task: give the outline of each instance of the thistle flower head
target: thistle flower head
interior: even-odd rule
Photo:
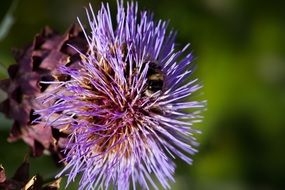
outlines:
[[[118,11],[115,24],[113,23],[108,5],[103,4],[96,15],[91,6],[86,11],[90,28],[90,32],[85,31],[86,40],[89,46],[87,53],[80,52],[81,62],[77,65],[65,65],[58,68],[59,74],[54,76],[55,80],[51,82],[42,81],[50,85],[48,90],[43,93],[38,99],[48,107],[36,111],[42,116],[37,120],[69,134],[69,142],[66,148],[65,167],[61,174],[67,173],[69,182],[73,181],[78,174],[82,173],[80,184],[80,189],[107,188],[112,184],[118,189],[128,189],[131,185],[134,189],[138,183],[145,190],[152,186],[157,188],[152,176],[153,174],[165,189],[170,188],[169,181],[174,181],[175,163],[171,160],[178,157],[190,164],[192,160],[188,157],[195,152],[196,141],[192,134],[199,132],[191,127],[194,122],[200,120],[199,111],[205,105],[201,102],[185,99],[200,88],[196,80],[186,81],[192,72],[191,68],[192,54],[187,52],[188,45],[181,50],[175,50],[175,32],[167,32],[167,22],[161,21],[155,22],[152,15],[145,11],[139,13],[136,3],[128,3],[125,9],[122,3],[118,3]]]

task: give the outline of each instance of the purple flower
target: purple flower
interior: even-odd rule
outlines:
[[[118,3],[118,11],[116,19],[116,23],[112,23],[111,13],[108,5],[103,5],[96,15],[91,8],[86,11],[91,32],[84,32],[89,48],[87,53],[80,52],[81,62],[77,65],[66,65],[59,68],[60,73],[64,80],[57,79],[51,82],[41,82],[51,85],[38,99],[48,106],[44,109],[40,109],[35,112],[41,116],[38,121],[54,127],[69,133],[69,142],[65,150],[66,156],[64,160],[66,166],[59,175],[68,174],[68,184],[75,179],[78,174],[82,173],[79,189],[108,188],[111,184],[117,189],[135,189],[138,184],[144,189],[149,189],[149,185],[158,190],[153,176],[155,176],[165,190],[170,188],[169,181],[174,181],[175,164],[172,160],[178,157],[191,165],[192,161],[189,156],[197,152],[195,148],[198,144],[193,134],[200,132],[192,127],[193,123],[201,120],[200,112],[204,107],[204,102],[189,100],[189,96],[202,87],[194,80],[188,80],[192,73],[192,54],[187,52],[188,44],[181,50],[176,50],[175,35],[173,31],[167,32],[167,22],[161,21],[155,22],[152,15],[145,11],[138,13],[137,3],[128,3],[127,8],[123,8],[123,3]]]

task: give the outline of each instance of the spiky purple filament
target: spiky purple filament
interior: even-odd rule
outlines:
[[[191,127],[194,121],[200,121],[199,110],[204,107],[204,102],[188,101],[184,99],[199,89],[200,85],[196,84],[197,80],[184,82],[191,74],[191,69],[187,70],[192,60],[191,53],[182,58],[188,46],[180,51],[175,51],[175,33],[166,34],[167,23],[162,21],[155,23],[152,17],[146,12],[142,12],[139,19],[137,5],[133,3],[127,5],[126,11],[121,3],[118,3],[117,25],[115,30],[112,25],[110,11],[108,6],[103,5],[96,16],[91,7],[87,14],[91,31],[89,36],[85,31],[86,39],[89,45],[89,50],[87,54],[79,53],[82,59],[80,65],[59,67],[61,75],[68,76],[69,80],[56,80],[48,83],[50,88],[38,99],[50,106],[46,109],[36,111],[43,116],[40,120],[69,134],[70,140],[66,148],[66,156],[65,161],[67,165],[60,175],[68,171],[68,183],[81,173],[80,189],[91,189],[99,187],[108,188],[112,183],[119,189],[128,189],[132,180],[133,190],[138,182],[143,188],[148,189],[150,183],[156,190],[157,188],[151,176],[153,172],[165,190],[170,187],[168,181],[174,181],[173,177],[175,166],[173,162],[169,157],[179,157],[188,163],[192,162],[188,155],[197,152],[193,147],[197,144],[193,134],[199,132]],[[163,89],[150,93],[146,93],[149,78],[148,73],[152,63],[157,64],[163,74]],[[182,110],[191,108],[196,110],[189,113]]]

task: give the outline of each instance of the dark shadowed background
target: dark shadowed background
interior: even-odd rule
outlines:
[[[234,0],[152,0],[139,1],[140,9],[150,9],[154,14],[156,19],[170,20],[170,27],[178,31],[178,43],[183,45],[189,42],[196,58],[197,69],[195,75],[199,77],[204,86],[201,92],[202,98],[208,100],[208,110],[204,113],[205,121],[195,126],[202,130],[203,134],[198,136],[200,142],[199,153],[194,156],[194,163],[191,167],[177,160],[176,184],[172,184],[173,190],[182,190],[186,189],[197,190],[277,190],[285,189],[285,10],[285,5],[282,1]],[[12,47],[23,47],[32,41],[34,35],[47,25],[62,33],[80,16],[84,21],[85,13],[83,7],[88,5],[89,0],[20,0],[13,10],[8,11],[13,1],[7,0],[0,0],[0,20],[7,19],[0,29],[0,74],[2,79],[7,76],[5,68],[14,62],[10,51]],[[0,120],[0,163],[6,168],[8,175],[12,175],[16,168],[21,162],[28,149],[26,145],[22,142],[10,144],[5,141],[12,123],[1,115]],[[31,160],[32,174],[39,173],[46,177],[50,177],[57,172],[51,159],[46,156],[41,158]],[[90,0],[96,10],[99,6],[100,0]],[[116,1],[110,0],[111,6],[115,13]],[[14,18],[14,23],[10,22],[9,18]],[[1,93],[2,100],[5,95]]]

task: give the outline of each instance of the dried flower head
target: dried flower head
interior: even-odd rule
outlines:
[[[44,150],[48,150],[58,155],[58,145],[63,143],[65,135],[61,133],[57,130],[51,127],[47,128],[43,123],[36,124],[32,122],[35,119],[40,116],[34,113],[34,109],[42,109],[45,105],[34,100],[38,95],[46,91],[49,85],[38,83],[42,80],[52,80],[57,71],[58,66],[67,64],[71,65],[78,64],[80,55],[72,48],[66,44],[71,44],[81,51],[86,52],[87,48],[87,44],[82,31],[78,25],[74,25],[63,35],[58,34],[48,27],[44,28],[41,33],[37,34],[33,41],[33,43],[26,48],[14,51],[16,63],[8,68],[9,78],[0,81],[0,86],[7,94],[7,99],[0,104],[0,111],[4,113],[8,117],[14,120],[14,123],[8,139],[11,142],[21,139],[23,140],[31,147],[33,156],[41,156]]]
[[[86,11],[91,31],[90,33],[84,32],[89,48],[87,54],[75,48],[80,54],[81,60],[80,64],[73,66],[68,65],[59,67],[59,72],[64,78],[55,77],[55,81],[45,81],[41,83],[51,85],[38,99],[48,106],[44,109],[39,109],[35,112],[41,116],[37,121],[56,128],[69,134],[69,142],[66,148],[65,167],[61,174],[68,173],[68,183],[74,180],[77,175],[81,172],[80,189],[95,189],[100,187],[106,189],[111,185],[119,189],[128,189],[131,185],[134,190],[138,183],[143,189],[147,189],[151,186],[158,189],[153,179],[152,173],[165,189],[170,188],[169,181],[174,181],[174,176],[175,165],[172,159],[178,157],[190,164],[192,160],[188,157],[196,152],[195,147],[197,143],[193,134],[200,132],[192,128],[193,123],[200,120],[199,113],[204,106],[204,102],[192,101],[186,98],[201,87],[196,80],[187,80],[192,72],[192,53],[187,53],[188,45],[181,50],[175,50],[175,32],[166,33],[167,23],[163,21],[154,22],[151,14],[145,11],[138,13],[137,3],[128,3],[125,9],[122,3],[118,3],[118,11],[115,26],[112,20],[109,6],[104,4],[95,16],[92,7]]]

